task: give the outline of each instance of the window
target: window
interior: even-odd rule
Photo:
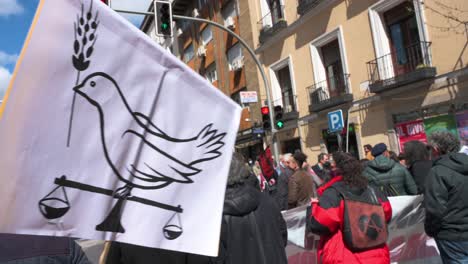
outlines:
[[[186,63],[193,59],[194,55],[194,48],[193,44],[190,44],[184,51],[184,53],[183,58],[185,63]]]
[[[217,76],[216,65],[217,64],[213,63],[206,69],[205,76],[205,77],[208,81],[212,83],[216,81],[217,81]]]
[[[228,50],[228,55],[227,53],[229,65],[229,70],[233,71],[233,63],[238,60],[242,60],[243,59],[242,50],[240,44],[236,44]]]
[[[416,0],[411,1],[403,0],[381,0],[369,8],[369,15],[375,50],[375,56],[374,65],[370,70],[371,80],[386,80],[413,70],[420,64],[427,65],[431,65],[431,59],[427,31],[425,25],[423,2]]]
[[[316,89],[320,89],[321,97],[320,101],[329,97],[339,96],[352,91],[347,79],[348,75],[345,46],[341,26],[336,29],[321,36],[314,40],[311,44],[311,54],[313,67],[313,71]]]
[[[260,0],[261,14],[261,21],[263,25],[264,29],[266,27],[270,27],[280,21],[284,17],[283,10],[283,1],[281,0]]]
[[[337,96],[345,92],[345,84],[344,75],[342,67],[342,63],[340,54],[340,50],[338,41],[337,39],[321,47],[322,58],[326,73],[326,78],[329,95],[331,97]]]
[[[403,2],[403,3],[384,13],[384,17],[387,29],[389,33],[390,47],[391,50],[394,73],[397,76],[411,71],[413,67],[423,62],[422,61],[421,50],[419,44],[420,41],[418,32],[418,28],[415,14],[413,4],[409,2]]]
[[[291,79],[289,66],[285,66],[275,72],[281,91],[281,93],[282,105],[285,112],[288,112],[295,111],[294,102],[294,96]]]
[[[213,36],[211,25],[207,25],[203,31],[202,30],[201,36],[203,45],[206,45],[212,40]]]
[[[237,1],[232,0],[234,1],[231,1],[223,8],[222,13],[223,18],[225,25],[227,20],[230,17],[234,18],[238,17],[237,2]]]

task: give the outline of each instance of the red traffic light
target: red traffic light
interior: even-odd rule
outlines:
[[[269,113],[269,107],[267,106],[263,106],[265,107],[261,107],[261,113],[264,115],[268,115]]]

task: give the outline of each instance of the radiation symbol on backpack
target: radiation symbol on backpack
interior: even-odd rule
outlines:
[[[376,240],[379,236],[379,232],[380,233],[384,231],[384,225],[382,220],[380,216],[379,215],[374,213],[370,217],[367,215],[361,215],[359,219],[359,227],[362,232],[369,238],[372,240]]]

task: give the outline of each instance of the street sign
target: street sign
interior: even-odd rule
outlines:
[[[256,91],[243,91],[245,92],[240,92],[240,95],[241,103],[254,103],[258,102],[258,98],[257,93]]]
[[[344,121],[342,109],[331,112],[330,111],[327,115],[328,119],[328,123],[329,131],[332,132],[336,132],[343,129],[344,127]]]

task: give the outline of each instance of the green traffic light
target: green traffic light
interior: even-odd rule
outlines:
[[[277,128],[283,128],[284,126],[284,122],[282,121],[277,121],[276,124]]]
[[[168,29],[169,25],[167,23],[163,23],[162,25],[161,23],[161,28],[164,30]]]

